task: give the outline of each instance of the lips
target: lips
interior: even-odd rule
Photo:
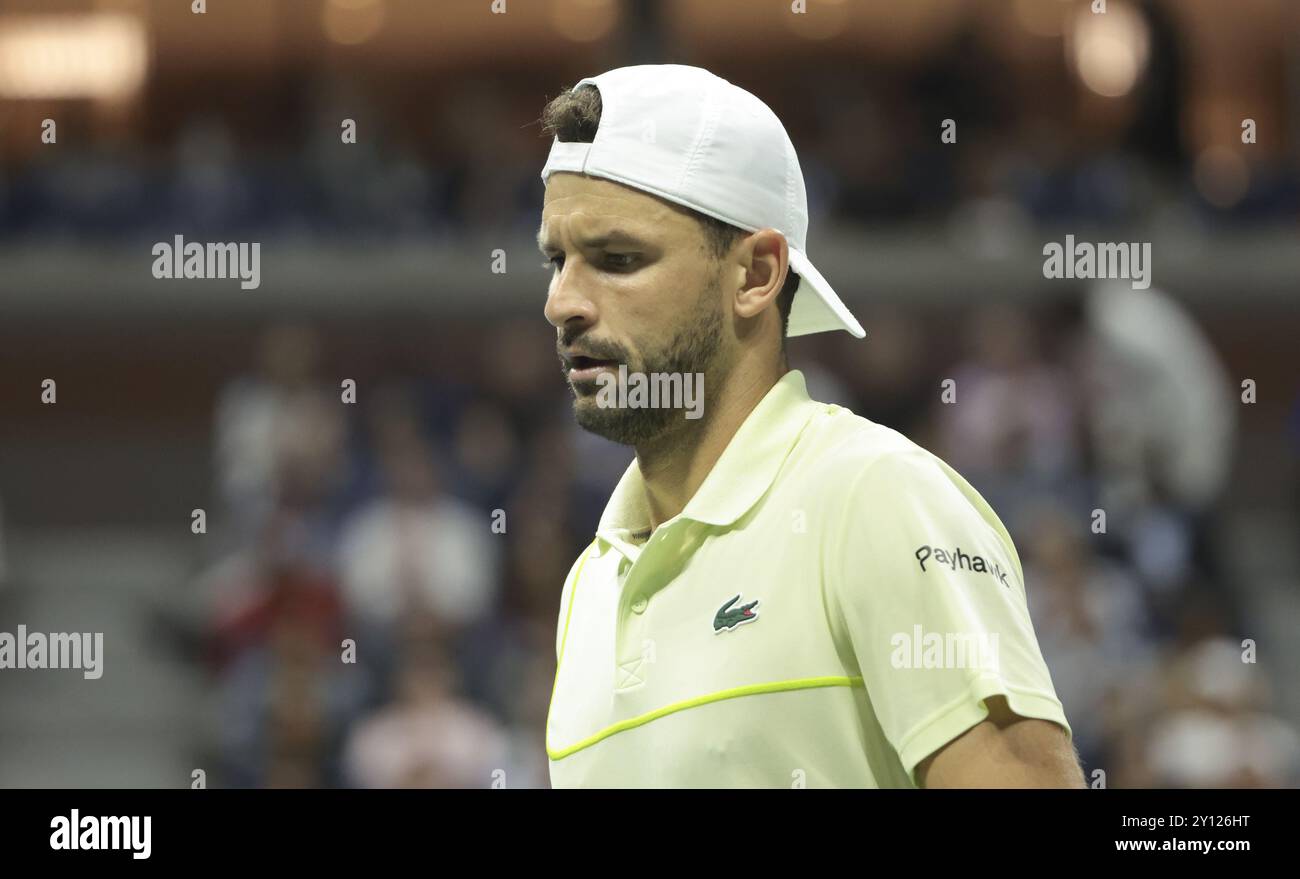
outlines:
[[[569,367],[567,375],[571,383],[594,382],[603,371],[617,369],[619,364],[617,360],[599,359],[583,355],[566,357],[565,361]]]
[[[563,362],[568,379],[573,385],[584,384],[592,384],[603,371],[613,371],[619,367],[619,361],[606,358],[596,358],[582,351],[560,352],[560,358]]]

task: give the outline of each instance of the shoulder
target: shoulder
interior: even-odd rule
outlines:
[[[795,466],[799,467],[801,480],[817,486],[846,502],[897,489],[956,491],[961,494],[971,487],[947,463],[897,430],[875,423],[841,406],[826,403],[810,420],[795,450]]]
[[[980,493],[944,460],[897,431],[857,415],[842,407],[829,405],[811,419],[796,450],[799,483],[820,495],[826,512],[838,522],[828,535],[855,534],[860,538],[884,540],[890,535],[938,529],[958,535],[978,531],[1011,546],[1011,539],[1002,522]]]

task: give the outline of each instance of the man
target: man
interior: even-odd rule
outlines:
[[[781,122],[758,98],[703,70],[674,64],[619,68],[582,81],[549,104],[541,121],[555,138],[542,176],[547,185],[538,245],[553,267],[546,307],[581,427],[636,449],[587,547],[564,583],[557,634],[557,669],[546,733],[553,786],[746,786],[902,787],[1083,786],[1068,727],[1030,624],[1019,560],[1003,524],[977,493],[947,465],[894,431],[808,397],[803,376],[785,363],[784,336],[843,329],[860,338],[866,333],[806,256],[806,192],[797,157]],[[657,408],[628,392],[639,379],[685,388],[702,375],[704,406],[692,414],[680,392],[659,394]]]

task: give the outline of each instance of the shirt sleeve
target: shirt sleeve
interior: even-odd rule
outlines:
[[[1022,569],[1011,539],[995,513],[969,484],[939,459],[918,448],[888,455],[868,465],[851,486],[830,564],[832,605],[838,609],[841,631],[862,672],[867,693],[882,730],[911,778],[918,763],[988,716],[984,700],[1000,694],[1016,715],[1053,721],[1071,733],[1038,644],[1028,612]]]

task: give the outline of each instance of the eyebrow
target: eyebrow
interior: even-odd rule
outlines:
[[[621,243],[639,245],[644,245],[645,241],[640,237],[624,229],[614,228],[602,235],[580,242],[584,248],[600,248],[612,243]],[[543,254],[547,254],[552,249],[547,243],[543,232],[540,228],[537,235],[538,248]]]

